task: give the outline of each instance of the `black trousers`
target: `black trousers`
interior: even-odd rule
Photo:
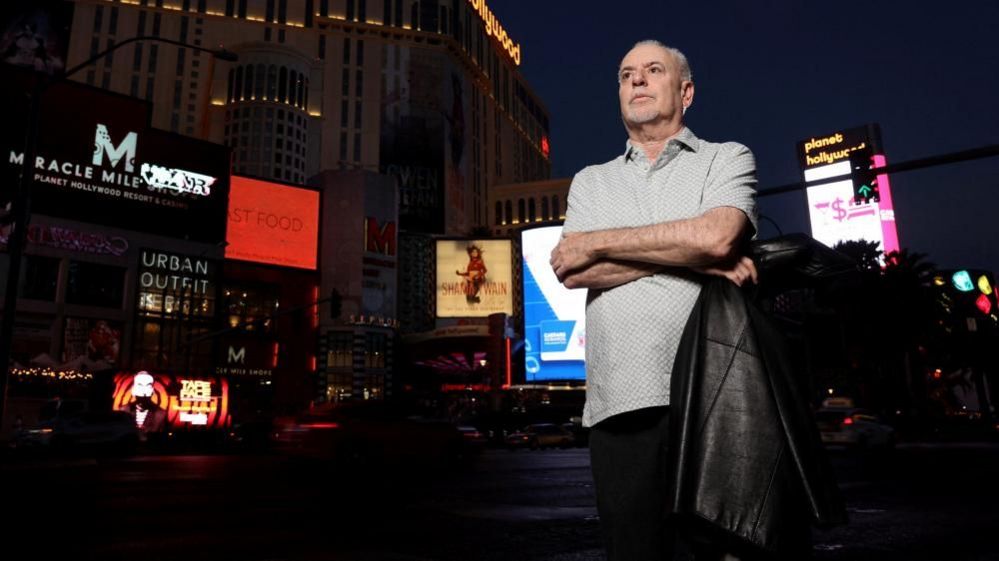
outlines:
[[[688,532],[669,516],[667,459],[669,407],[651,407],[613,416],[593,426],[590,435],[591,468],[593,473],[602,534],[606,545],[608,561],[664,561],[717,560],[723,557],[722,551],[688,538]]]

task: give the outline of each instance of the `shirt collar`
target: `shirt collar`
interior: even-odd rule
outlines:
[[[684,126],[679,133],[670,140],[670,142],[674,141],[696,153],[699,148],[699,140],[689,127]],[[631,160],[637,155],[641,154],[641,150],[629,140],[626,143],[626,150],[624,154],[624,158],[626,162]]]

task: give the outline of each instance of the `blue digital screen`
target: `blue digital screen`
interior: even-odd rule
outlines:
[[[585,311],[586,289],[567,289],[558,281],[549,263],[551,253],[561,236],[562,226],[550,226],[525,230],[522,235],[523,284],[526,382],[562,380],[585,380]]]

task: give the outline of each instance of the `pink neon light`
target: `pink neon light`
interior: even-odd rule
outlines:
[[[878,174],[877,178],[879,194],[879,207],[882,212],[881,220],[883,240],[883,250],[885,254],[892,252],[899,251],[900,247],[897,230],[896,223],[894,219],[894,210],[888,176],[887,174]],[[873,163],[875,168],[886,167],[886,159],[884,155],[876,153],[873,157]],[[889,211],[888,213],[892,218],[887,220],[884,215],[885,211]]]

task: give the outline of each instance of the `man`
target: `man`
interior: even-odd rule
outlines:
[[[684,124],[684,114],[693,102],[694,88],[689,65],[683,53],[655,41],[641,41],[624,56],[618,73],[620,109],[628,137],[626,153],[605,164],[588,167],[575,176],[569,194],[563,238],[551,254],[552,268],[567,288],[587,288],[587,394],[583,424],[592,427],[590,448],[599,512],[610,560],[672,560],[675,551],[688,551],[687,539],[674,539],[676,532],[668,518],[666,456],[670,375],[682,332],[698,295],[704,274],[724,276],[739,285],[758,276],[753,262],[739,253],[744,242],[756,232],[755,163],[750,150],[736,143],[717,144],[698,139]]]
[[[148,434],[162,432],[165,428],[168,413],[153,400],[155,389],[153,376],[146,371],[140,371],[134,376],[131,391],[134,401],[124,406],[122,410],[127,411],[134,416],[136,425],[140,432],[141,437],[145,439]]]

